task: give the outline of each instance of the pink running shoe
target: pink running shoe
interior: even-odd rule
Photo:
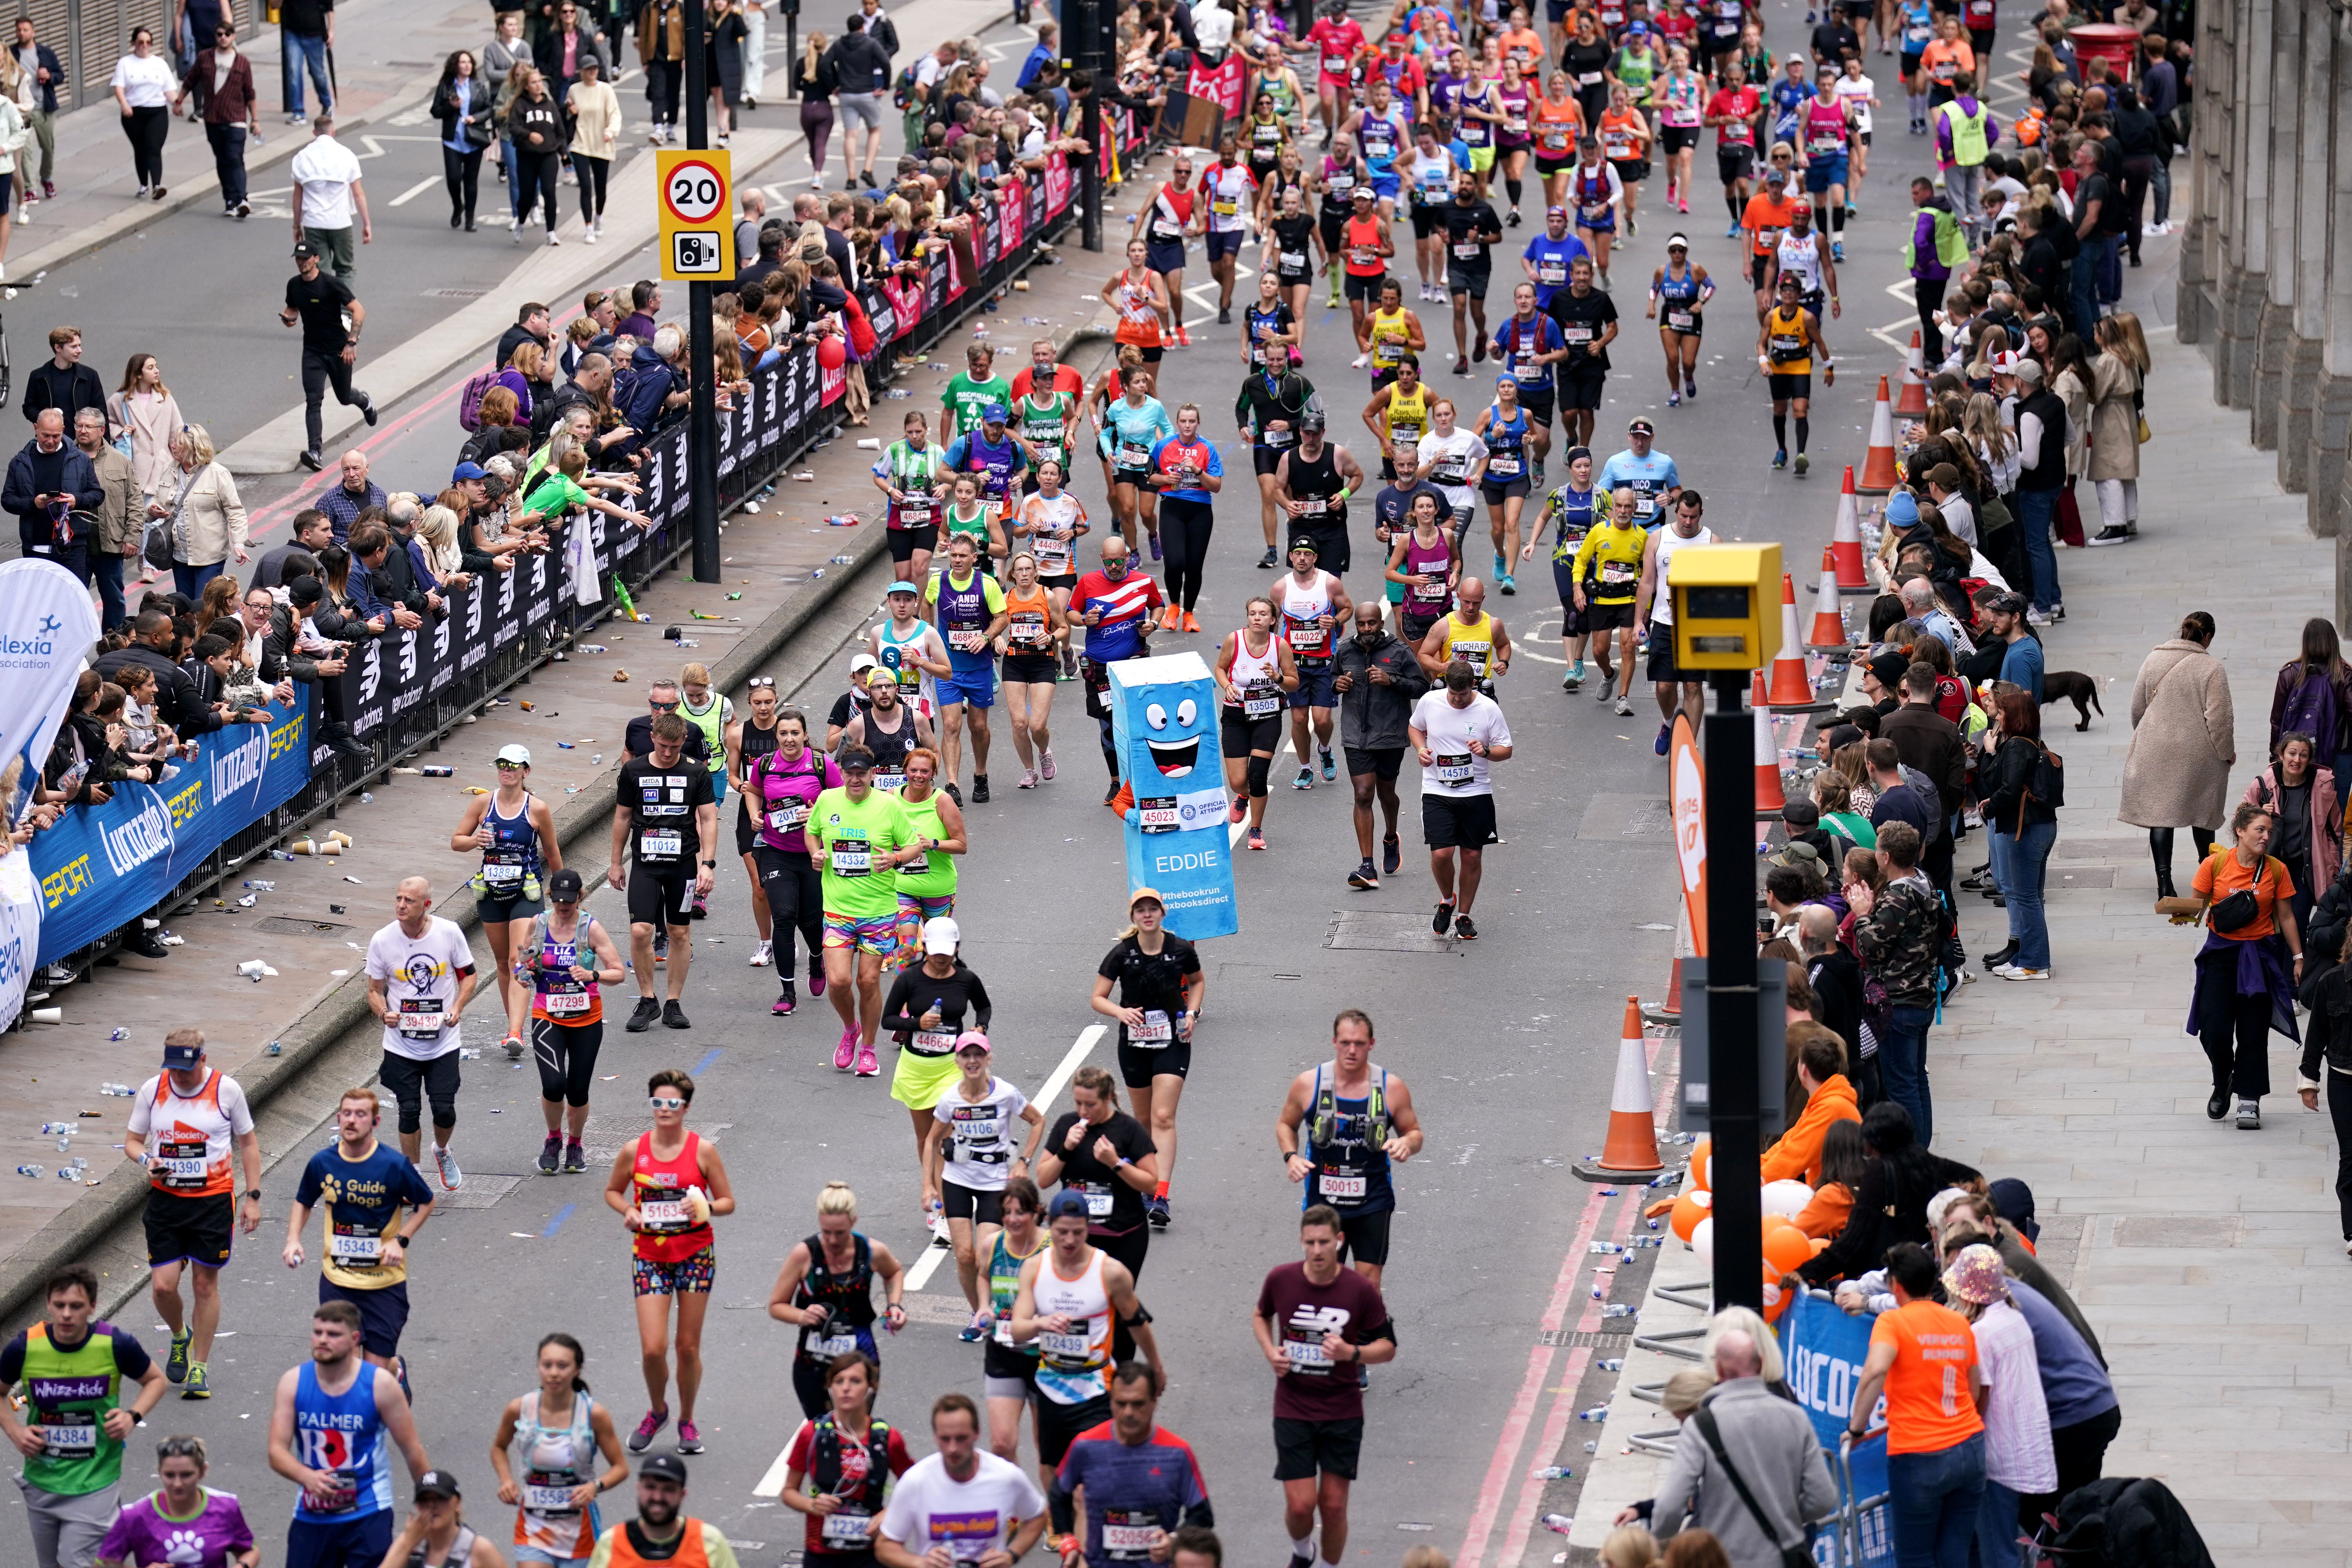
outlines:
[[[836,1048],[833,1063],[836,1070],[845,1071],[850,1070],[857,1044],[857,1031],[855,1026],[845,1027]]]
[[[859,1047],[856,1054],[856,1071],[857,1077],[866,1078],[876,1076],[878,1072],[878,1060],[872,1046],[866,1045]]]
[[[668,1424],[669,1413],[666,1408],[650,1411],[645,1415],[626,1444],[632,1452],[643,1452],[656,1434]]]

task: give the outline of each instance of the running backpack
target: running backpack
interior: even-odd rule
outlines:
[[[480,409],[483,399],[488,390],[498,384],[499,370],[495,368],[475,374],[467,380],[462,389],[457,412],[458,422],[463,429],[470,433],[478,430],[480,424]]]
[[[2315,750],[2320,758],[2332,761],[2341,731],[2342,718],[2339,699],[2332,682],[2325,672],[2314,672],[2306,667],[2300,681],[2288,696],[2277,728],[2277,733],[2302,732],[2315,737]]]
[[[913,106],[921,89],[918,81],[916,65],[911,64],[899,74],[893,87],[892,100],[895,107],[904,110]]]

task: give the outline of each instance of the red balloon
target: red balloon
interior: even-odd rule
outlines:
[[[846,360],[845,343],[840,337],[828,335],[821,340],[817,346],[817,358],[822,368],[828,371],[841,370]]]

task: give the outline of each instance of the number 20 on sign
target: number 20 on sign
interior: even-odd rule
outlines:
[[[656,169],[661,278],[670,281],[722,281],[732,278],[736,270],[731,218],[732,191],[730,155],[727,151],[656,150]]]

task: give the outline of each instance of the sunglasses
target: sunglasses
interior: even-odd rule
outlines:
[[[655,710],[667,712],[675,710],[680,704],[675,700],[665,702],[655,700],[649,700],[649,707]]]
[[[649,1107],[656,1111],[683,1110],[688,1102],[683,1097],[670,1096],[651,1096],[648,1100]]]
[[[777,684],[772,677],[753,677],[747,680],[747,689],[774,689]]]
[[[517,762],[502,761],[495,762],[495,766],[498,771],[504,772],[510,771],[519,772],[525,771],[528,764]]]

